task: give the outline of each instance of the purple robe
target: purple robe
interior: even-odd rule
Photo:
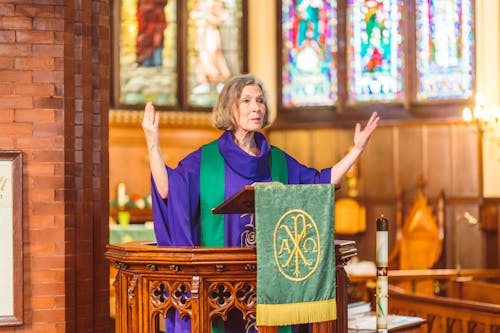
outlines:
[[[154,225],[157,242],[159,246],[200,246],[200,173],[201,147],[183,159],[175,169],[167,167],[169,180],[168,199],[164,200],[159,194],[152,179],[152,200]],[[249,155],[236,144],[230,131],[225,131],[218,140],[219,150],[225,161],[225,168],[224,172],[225,182],[224,198],[227,199],[244,186],[257,182],[271,182],[271,174],[269,166],[271,151],[270,146],[265,137],[259,133],[255,133],[255,140],[260,149],[260,154],[256,156]],[[224,218],[224,236],[225,246],[245,247],[250,246],[255,246],[255,221],[249,214],[226,214]],[[330,184],[331,168],[324,169],[319,172],[315,169],[306,167],[290,156],[285,153],[288,172],[288,184]],[[173,316],[169,315],[167,319],[167,332],[190,332],[190,320],[179,320],[177,315]],[[226,332],[245,332],[241,325],[234,327],[239,318],[235,318],[230,323],[226,323]],[[175,329],[171,326],[175,323]]]

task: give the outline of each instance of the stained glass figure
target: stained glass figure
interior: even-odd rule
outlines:
[[[403,40],[401,24],[402,12],[402,0],[348,0],[348,25],[347,29],[348,51],[348,95],[350,100],[355,102],[364,101],[397,101],[403,99]]]
[[[148,101],[152,101],[156,105],[177,105],[177,70],[176,51],[177,47],[176,40],[177,33],[176,10],[176,0],[122,0],[120,4],[120,32],[119,49],[120,83],[119,100],[121,105],[132,105],[143,104]]]
[[[417,84],[417,100],[460,98],[468,98],[472,95],[473,83],[473,61],[472,0],[416,0],[416,62],[418,83]]]
[[[337,45],[337,0],[326,1],[312,0],[282,0],[282,50],[282,66],[281,70],[282,82],[282,105],[286,107],[321,105],[333,105],[337,99],[337,69],[336,65]]]
[[[243,48],[242,27],[243,7],[242,0],[188,0],[188,7],[188,74],[188,101],[191,106],[213,106],[223,86],[223,82],[233,74],[241,73],[243,69]]]

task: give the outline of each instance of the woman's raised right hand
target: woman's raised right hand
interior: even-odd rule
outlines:
[[[149,149],[154,148],[159,148],[159,127],[160,113],[156,112],[152,102],[147,102],[145,108],[142,123],[142,127],[145,134],[146,139],[147,143]]]

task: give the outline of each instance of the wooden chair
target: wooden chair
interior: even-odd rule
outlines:
[[[419,181],[417,185],[417,194],[407,215],[404,214],[404,196],[402,192],[398,195],[396,226],[396,238],[395,245],[389,256],[389,269],[412,270],[436,268],[443,252],[444,230],[444,192],[440,193],[434,208],[430,205],[428,200],[423,191],[423,182]],[[409,291],[433,295],[434,291],[432,284],[426,283],[421,283],[421,285],[405,285],[404,283],[400,286]]]

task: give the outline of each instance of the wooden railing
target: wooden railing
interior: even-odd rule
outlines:
[[[463,300],[467,300],[485,303],[488,303],[500,305],[500,281],[497,281],[497,283],[493,283],[482,281],[470,280],[465,278],[463,279],[458,279],[451,282],[448,288],[447,293],[448,297],[458,298]]]
[[[415,281],[419,281],[430,280],[434,281],[439,280],[453,280],[458,278],[469,277],[476,279],[490,279],[495,278],[500,279],[500,269],[426,269],[424,270],[389,270],[388,274],[390,282]],[[376,275],[349,275],[350,281],[354,283],[364,282],[376,279]]]
[[[441,295],[446,294],[447,285],[451,281],[465,278],[474,280],[481,279],[500,279],[500,269],[429,269],[425,270],[388,270],[389,282],[391,285],[400,287],[407,292],[430,296],[435,295]],[[374,286],[376,279],[376,275],[349,275],[349,279],[352,289],[356,289],[355,293],[366,300],[371,297],[370,285]]]
[[[143,333],[158,332],[159,317],[165,317],[168,310],[173,307],[183,316],[191,317],[192,333],[211,333],[211,323],[213,318],[218,316],[225,320],[229,311],[236,308],[241,312],[244,318],[251,316],[255,317],[256,301],[256,259],[255,248],[216,248],[160,247],[142,242],[109,245],[105,256],[118,268],[114,284],[116,300],[115,333]],[[336,254],[337,304],[337,321],[313,324],[313,332],[318,333],[334,332],[339,333],[347,333],[347,277],[343,267],[357,252],[354,241],[335,241]],[[259,333],[277,332],[277,327],[259,327]]]
[[[422,326],[422,333],[500,333],[500,286],[497,282],[500,278],[500,269],[466,269],[462,270],[446,269],[432,270],[392,270],[388,272],[390,285],[389,302],[389,313],[419,317],[426,320],[426,324]],[[351,287],[371,301],[375,291],[372,286],[376,276],[349,276]],[[428,285],[433,286],[434,294],[428,294]],[[483,282],[486,280],[496,280],[497,283]],[[422,285],[426,286],[423,290],[419,289]]]
[[[427,323],[422,328],[422,333],[500,333],[500,305],[496,304],[477,302],[445,297],[435,296],[423,296],[392,291],[389,294],[389,312],[396,314],[414,316],[426,319]]]

